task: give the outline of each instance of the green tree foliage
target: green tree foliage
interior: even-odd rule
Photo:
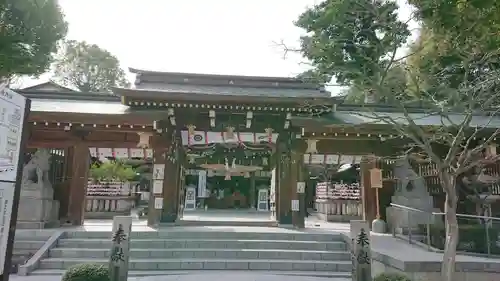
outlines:
[[[129,83],[123,70],[120,66],[119,60],[109,52],[94,44],[89,44],[84,41],[82,42],[72,40],[64,42],[62,53],[55,63],[55,79],[67,86],[71,86],[76,88],[83,92],[110,92],[112,87],[128,87]]]
[[[118,181],[123,182],[131,180],[136,177],[136,172],[131,166],[124,163],[120,161],[111,161],[98,164],[93,164],[89,172],[91,178],[97,181]]]
[[[64,16],[61,10],[57,0],[5,0],[0,3],[0,79],[8,79],[15,75],[39,75],[46,72],[53,60],[53,55],[57,50],[57,42],[65,37],[67,30],[67,24],[64,20]]]
[[[397,16],[398,5],[394,2],[378,0],[327,0],[302,13],[295,24],[307,32],[306,36],[301,37],[301,52],[312,64],[314,68],[311,72],[318,73],[328,82],[333,76],[339,84],[352,86],[356,89],[367,89],[374,92],[375,85],[382,84],[390,69],[396,50],[404,44],[410,34],[406,23],[399,20]]]
[[[432,29],[435,34],[444,35],[454,42],[460,44],[460,47],[476,48],[476,51],[488,49],[492,50],[498,48],[500,41],[498,35],[500,28],[500,2],[496,0],[409,0],[408,2],[415,7],[419,18],[428,27]]]
[[[383,80],[379,90],[374,98],[376,103],[390,104],[394,104],[399,99],[403,98],[408,99],[406,89],[407,91],[407,74],[404,64],[396,64],[388,69],[385,79]],[[363,86],[354,84],[350,86],[346,93],[347,95],[346,100],[351,103],[364,103],[365,95]]]
[[[418,51],[418,55],[408,59],[408,67],[418,80],[419,88],[414,91],[423,98],[431,97],[436,100],[458,104],[468,97],[457,96],[458,90],[464,81],[465,76],[470,83],[480,80],[494,72],[498,71],[500,66],[500,55],[499,51],[500,41],[498,34],[500,30],[500,2],[493,0],[470,1],[460,0],[410,0],[409,3],[415,6],[419,17],[423,24],[419,38],[412,46],[412,51]]]

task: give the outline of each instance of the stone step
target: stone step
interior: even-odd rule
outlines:
[[[273,249],[278,250],[285,249],[298,250],[329,251],[339,251],[346,250],[346,246],[344,242],[337,241],[331,242],[311,241],[265,240],[222,240],[218,239],[214,240],[206,239],[132,239],[130,243],[132,249],[136,248],[141,249],[160,249],[183,248],[192,248],[211,249],[215,248],[244,249]],[[58,240],[58,248],[65,248],[110,249],[112,243],[110,238],[106,239],[65,239]]]
[[[275,271],[265,270],[266,275],[294,276],[314,277],[335,278],[351,278],[351,272],[339,272],[317,271]],[[159,275],[166,276],[190,274],[193,271],[183,270],[168,270],[164,271],[160,270],[148,271],[138,271],[131,270],[129,273],[129,277],[161,276]],[[65,270],[51,269],[40,269],[31,273],[30,275],[45,276],[62,276],[65,272]],[[225,271],[213,270],[197,270],[196,274],[208,275],[209,274],[227,274],[232,272],[237,273],[240,271],[223,270]],[[335,279],[329,279],[329,281],[335,281]],[[256,271],[260,273],[257,269]]]
[[[350,260],[350,253],[346,251],[323,251],[301,250],[295,250],[283,249],[279,250],[269,249],[186,249],[180,248],[178,249],[131,249],[130,257],[139,259],[158,258],[188,258],[211,259],[215,258],[230,259],[270,259],[293,260]],[[55,248],[50,251],[50,257],[55,258],[105,258],[109,257],[110,249]]]
[[[309,241],[321,241],[325,242],[334,241],[344,241],[340,233],[321,233],[301,232],[291,231],[287,232],[286,230],[277,228],[273,229],[263,228],[269,231],[263,232],[258,232],[258,227],[256,232],[242,231],[235,231],[219,230],[209,231],[197,228],[194,228],[190,231],[185,231],[186,228],[172,228],[171,230],[165,231],[148,231],[132,232],[131,237],[132,240],[137,239],[207,239],[212,240],[216,239],[225,240],[239,239],[248,240],[257,238],[261,240],[286,240]],[[65,234],[65,238],[95,238],[108,239],[112,236],[111,231],[104,232],[104,231],[72,231]]]
[[[14,248],[13,252],[13,256],[27,256],[35,254],[38,249],[34,250],[28,249],[18,249]]]
[[[46,241],[26,240],[15,240],[14,243],[14,249],[18,249],[23,250],[21,249],[35,250],[35,251],[39,249],[44,245]]]
[[[255,270],[312,271],[345,272],[350,272],[352,267],[351,261],[327,261],[271,260],[243,259],[234,260],[228,259],[183,259],[175,258],[173,259],[131,259],[129,263],[129,270],[228,270]],[[108,259],[81,259],[59,258],[47,258],[40,261],[40,269],[66,269],[77,264],[90,263],[95,263],[104,265],[108,265]]]
[[[279,224],[275,221],[270,221],[272,220],[267,221],[261,220],[263,221],[236,221],[214,220],[208,221],[196,220],[181,220],[177,222],[176,221],[175,226],[228,226],[235,227],[233,226],[256,227],[275,227]]]
[[[47,240],[57,231],[53,230],[40,230],[35,229],[31,230],[16,230],[15,235],[15,240],[30,240],[45,241]]]

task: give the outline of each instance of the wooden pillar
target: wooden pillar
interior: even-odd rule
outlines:
[[[271,162],[272,174],[270,180],[270,201],[269,199],[270,204],[269,206],[271,213],[271,217],[278,221],[279,215],[278,216],[279,206],[279,177],[280,173],[279,168],[279,163],[280,159],[279,157],[280,153],[277,145],[277,147],[271,157]],[[275,188],[271,188],[272,185]]]
[[[154,226],[158,224],[160,220],[161,209],[156,209],[155,204],[156,198],[163,198],[163,182],[159,182],[162,180],[155,179],[155,170],[154,172],[155,165],[160,165],[165,164],[165,156],[164,158],[165,148],[161,146],[162,142],[159,136],[153,136],[152,140],[153,154],[153,169],[150,192],[150,197],[148,207],[148,213],[147,220],[149,226]],[[160,185],[161,185],[161,189],[156,188],[154,187]],[[164,170],[164,175],[166,175],[165,172]]]
[[[292,187],[293,182],[291,176],[292,178],[291,152],[291,148],[292,138],[291,134],[280,134],[280,138],[278,140],[279,151],[281,154],[278,161],[279,169],[279,186],[278,184],[279,192],[278,221],[282,225],[288,225],[292,224],[291,197],[293,192]]]
[[[255,201],[256,196],[255,181],[255,172],[251,172],[250,174],[249,185],[250,183],[249,194],[249,207],[252,209],[256,209],[257,207],[257,205]]]
[[[299,175],[300,154],[296,150],[292,150],[290,157],[290,174],[289,179],[290,183],[290,202],[294,201],[299,202],[300,199],[297,190],[297,183],[299,182],[298,173]],[[293,225],[296,226],[301,225],[300,221],[299,210],[293,209],[291,203],[292,217]]]
[[[59,217],[65,220],[69,220],[69,210],[70,192],[72,173],[72,169],[74,151],[73,147],[69,147],[64,149],[64,167],[63,178],[61,183],[61,187],[58,192],[59,192],[59,204],[60,202],[59,211]]]
[[[154,159],[153,163],[153,167],[160,165],[164,165],[163,174],[163,179],[157,179],[162,181],[162,192],[150,196],[150,200],[148,216],[148,225],[155,225],[159,223],[174,223],[177,219],[178,209],[178,205],[179,165],[177,154],[177,144],[175,131],[153,136],[152,143]],[[163,204],[161,209],[155,209],[155,200],[162,200]],[[153,181],[155,181],[155,171],[153,171]]]
[[[291,154],[291,165],[290,169],[291,189],[291,200],[297,200],[294,202],[299,203],[294,207],[299,207],[299,210],[295,210],[292,212],[293,216],[293,223],[296,227],[303,228],[305,225],[305,195],[303,189],[300,194],[297,187],[299,182],[304,182],[303,163],[305,149],[305,145],[300,139],[296,139],[293,143]]]
[[[179,209],[179,193],[183,180],[181,176],[182,170],[183,154],[181,150],[180,140],[177,135],[177,131],[173,131],[170,136],[170,143],[165,155],[165,178],[163,188],[163,207],[160,220],[161,223],[173,223],[177,221]]]
[[[368,156],[363,158],[360,167],[361,188],[361,192],[363,211],[363,219],[371,224],[371,223],[376,217],[377,210],[376,209],[376,200],[375,189],[371,187],[371,182],[369,170],[376,167],[376,160],[374,156]]]
[[[184,193],[185,195],[185,180],[186,178],[185,173],[184,164],[186,160],[185,153],[182,146],[181,140],[177,139],[176,145],[177,149],[176,158],[176,176],[177,174],[176,183],[176,187],[174,195],[175,197],[175,204],[174,208],[177,215],[177,219],[182,218],[182,214],[184,210],[180,208],[185,204],[184,199],[185,201]]]
[[[73,152],[71,160],[71,176],[69,189],[68,216],[68,220],[74,225],[78,226],[83,225],[86,201],[86,193],[90,160],[90,154],[88,145],[82,142],[80,142],[73,146],[72,150]]]

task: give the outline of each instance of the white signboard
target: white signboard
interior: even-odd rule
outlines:
[[[269,210],[268,201],[268,189],[259,189],[258,192],[258,199],[257,210],[260,211],[267,211]]]
[[[26,98],[4,87],[0,87],[0,205],[0,274],[3,274],[9,240],[9,232],[12,215],[14,196],[21,150],[21,143],[26,102]]]
[[[300,209],[299,200],[291,200],[291,207],[292,211],[299,211]]]
[[[186,187],[186,195],[185,199],[184,210],[195,210],[196,208],[196,191],[195,187]]]
[[[153,180],[153,193],[156,194],[162,194],[163,192],[163,180]]]
[[[153,167],[153,179],[156,180],[163,180],[164,178],[164,176],[165,164],[154,164]]]
[[[206,189],[207,181],[207,171],[205,170],[201,170],[199,171],[198,184],[198,198],[206,198],[207,196],[207,187]]]
[[[304,193],[305,193],[305,182],[297,182],[297,193],[301,194]]]
[[[14,196],[15,183],[11,182],[0,182],[0,245],[0,274],[3,274],[5,260],[6,258],[6,254],[11,217],[12,208]]]
[[[157,197],[156,199],[155,197],[154,204],[154,208],[157,209],[163,209],[163,198]]]
[[[16,181],[17,169],[19,158],[22,133],[26,100],[23,96],[12,91],[6,88],[0,89],[0,181]]]

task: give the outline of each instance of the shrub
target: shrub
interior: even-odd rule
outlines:
[[[103,265],[93,264],[81,264],[70,267],[65,273],[61,281],[110,281],[109,273],[109,269]]]
[[[464,224],[459,226],[459,244],[456,246],[458,251],[487,254],[488,245],[486,238],[486,226],[482,224]],[[431,226],[431,245],[436,248],[443,250],[445,242],[445,228],[442,226]],[[500,233],[498,226],[492,226],[494,227],[488,228],[490,240],[490,250],[492,254],[500,254],[500,249],[497,245],[497,241]]]
[[[396,273],[382,273],[374,278],[374,281],[412,281],[410,278],[402,274]]]

